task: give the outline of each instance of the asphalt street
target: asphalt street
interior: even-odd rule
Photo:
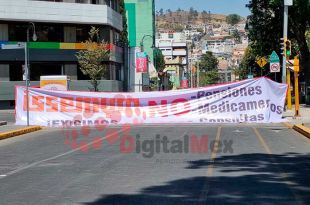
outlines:
[[[0,205],[39,204],[79,204],[92,205],[96,204],[111,205],[157,205],[232,204],[236,205],[253,204],[305,205],[310,204],[310,144],[308,139],[281,124],[271,124],[267,125],[207,125],[139,126],[132,127],[47,129],[18,137],[0,141]],[[200,151],[204,153],[194,153]]]
[[[0,110],[0,121],[5,121],[9,123],[7,124],[11,124],[15,123],[15,113],[14,115],[15,111],[13,110]]]

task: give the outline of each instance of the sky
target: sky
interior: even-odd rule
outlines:
[[[185,10],[189,10],[190,6],[199,11],[207,10],[205,11],[211,11],[211,13],[220,14],[235,14],[235,13],[245,17],[250,14],[249,10],[244,6],[250,1],[248,0],[155,0],[156,8],[156,10],[160,10],[162,8],[165,10],[169,9],[173,10],[173,11],[178,9],[179,8]]]

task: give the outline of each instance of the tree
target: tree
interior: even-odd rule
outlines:
[[[241,17],[239,15],[235,14],[231,14],[226,17],[226,22],[231,25],[233,26],[237,24],[241,21]]]
[[[246,50],[242,60],[240,64],[239,68],[235,69],[235,74],[240,77],[239,78],[240,80],[245,79],[246,79],[248,74],[250,74],[250,68],[251,70],[251,74],[255,75],[253,76],[258,76],[259,70],[256,65],[256,57],[254,53],[252,48],[249,46]]]
[[[191,8],[190,6],[189,15],[193,16],[195,12],[195,10],[192,6]]]
[[[192,6],[189,11],[188,20],[190,23],[195,17],[195,10]]]
[[[251,14],[248,18],[247,27],[249,35],[251,51],[253,56],[261,56],[270,55],[273,50],[277,51],[277,53],[281,53],[280,48],[280,38],[282,38],[283,18],[283,0],[253,0],[246,6],[251,10]],[[304,74],[304,79],[310,87],[310,53],[306,38],[306,32],[310,25],[310,4],[309,0],[295,0],[293,5],[289,11],[289,32],[288,37],[293,43],[293,56],[299,54],[301,59],[301,69]]]
[[[164,11],[162,7],[159,11],[160,16],[163,16],[164,15]]]
[[[207,53],[202,55],[201,60],[199,63],[200,77],[199,76],[200,82],[200,86],[205,86],[210,84],[214,84],[218,82],[219,80],[218,69],[217,71],[218,63],[219,63],[217,58],[213,56],[212,52],[207,52]]]
[[[241,43],[241,37],[238,31],[233,31],[232,36],[234,38],[237,43]]]
[[[92,27],[89,33],[89,39],[82,43],[85,48],[85,50],[80,50],[77,54],[76,56],[78,60],[80,67],[81,70],[84,75],[88,75],[91,79],[90,82],[95,92],[99,91],[98,88],[99,82],[98,82],[107,70],[107,66],[103,63],[109,58],[110,55],[109,44],[105,43],[104,41],[100,41],[99,33],[99,29]]]
[[[125,7],[124,0],[120,0],[120,12],[122,16],[123,24],[123,29],[120,34],[120,42],[123,46],[128,45],[129,41],[128,43],[128,32],[127,17]]]
[[[165,62],[164,57],[161,50],[157,48],[154,51],[155,67],[157,72],[162,72],[164,70],[165,66]]]
[[[213,53],[211,52],[207,52],[207,53],[202,55],[201,60],[199,64],[200,70],[207,72],[208,71],[217,70],[218,64],[219,63],[217,58],[213,56]]]
[[[209,19],[208,18],[208,12],[204,10],[203,9],[202,13],[201,13],[204,24],[207,24]]]
[[[194,13],[194,18],[197,19],[199,15],[198,11],[196,10],[195,9],[193,15]]]
[[[199,80],[199,86],[205,86],[218,83],[218,82],[220,79],[219,75],[217,71],[218,70],[211,70],[213,71],[201,72],[200,71]]]

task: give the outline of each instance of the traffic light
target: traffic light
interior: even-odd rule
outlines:
[[[281,44],[280,42],[281,47],[281,51],[282,51],[281,55],[286,56],[286,45],[285,47],[286,39],[285,38],[281,38]]]
[[[287,57],[290,57],[291,55],[291,41],[290,40],[286,40],[285,43],[285,53]]]
[[[294,61],[294,67],[293,65],[294,69],[294,72],[299,72],[300,69],[299,68],[300,64],[298,56],[295,56]]]

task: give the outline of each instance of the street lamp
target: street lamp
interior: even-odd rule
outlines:
[[[156,69],[156,59],[154,49],[155,51],[156,47],[154,43],[154,37],[153,35],[149,35],[147,34],[146,36],[145,34],[141,40],[140,44],[140,48],[141,52],[144,52],[144,41],[146,37],[149,37],[153,39],[152,45],[151,48],[153,51],[153,61],[155,69]]]
[[[144,41],[146,37],[149,37],[153,39],[155,37],[152,35],[144,35],[140,43],[141,52],[145,51],[144,50]],[[155,47],[154,42],[154,40],[151,48],[154,49]]]
[[[27,126],[29,126],[30,125],[29,120],[29,80],[30,82],[29,75],[29,60],[29,49],[28,45],[30,40],[30,29],[32,29],[33,33],[32,39],[33,41],[37,41],[37,37],[36,33],[35,24],[31,22],[30,22],[27,28],[27,41],[25,45],[25,65],[26,83],[26,98],[27,116]]]

